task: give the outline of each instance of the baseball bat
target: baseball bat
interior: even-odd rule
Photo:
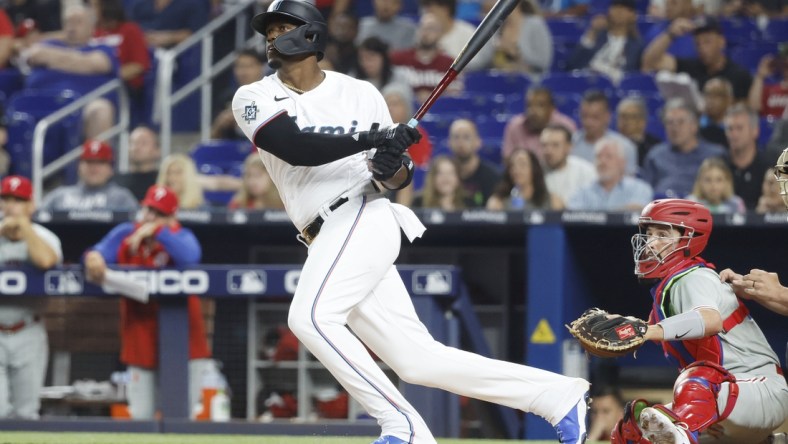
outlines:
[[[407,124],[415,129],[422,118],[445,89],[465,67],[469,62],[489,40],[500,27],[505,19],[517,6],[520,0],[498,0],[478,26],[464,47],[454,60],[452,64],[439,83],[432,91],[429,96]]]

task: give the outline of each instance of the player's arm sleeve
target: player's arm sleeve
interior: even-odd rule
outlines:
[[[106,263],[116,263],[118,250],[122,242],[133,230],[134,226],[132,223],[128,222],[117,226],[106,235],[101,241],[87,251],[96,251],[103,257]]]
[[[366,151],[371,148],[358,140],[351,134],[340,135],[302,132],[285,111],[281,111],[259,127],[254,135],[254,142],[256,146],[272,154],[293,166],[316,166],[326,164],[360,152]]]
[[[182,227],[176,230],[172,230],[169,228],[164,228],[156,235],[156,239],[163,245],[175,263],[178,267],[194,265],[200,262],[202,253],[200,244],[196,237],[191,230]]]

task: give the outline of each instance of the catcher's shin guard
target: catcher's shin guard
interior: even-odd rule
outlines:
[[[626,404],[624,411],[624,417],[616,424],[611,433],[611,444],[648,444],[648,441],[643,438],[638,424],[638,420],[643,409],[649,405],[644,399],[637,399]]]
[[[733,409],[738,395],[738,388],[735,377],[722,367],[709,361],[698,361],[684,368],[674,385],[674,397],[672,407],[672,411],[680,421],[686,424],[689,431],[695,433],[702,432],[712,425],[725,419]],[[717,396],[724,382],[729,382],[729,392],[724,412],[719,412],[717,401]]]

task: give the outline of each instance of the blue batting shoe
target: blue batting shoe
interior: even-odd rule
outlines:
[[[581,444],[585,443],[587,436],[587,427],[589,404],[589,394],[587,391],[580,400],[554,427],[557,433],[560,443],[571,444]]]
[[[372,443],[373,444],[408,444],[408,442],[394,436],[388,435],[384,435],[386,436],[382,436]]]

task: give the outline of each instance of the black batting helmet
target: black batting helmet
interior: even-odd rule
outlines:
[[[328,32],[327,24],[323,16],[317,8],[306,1],[298,0],[275,0],[269,7],[266,12],[257,15],[252,19],[251,26],[255,31],[265,36],[268,24],[275,19],[280,19],[300,25],[295,29],[277,37],[273,43],[274,48],[283,55],[296,55],[312,53],[316,53],[318,61],[323,58]]]

